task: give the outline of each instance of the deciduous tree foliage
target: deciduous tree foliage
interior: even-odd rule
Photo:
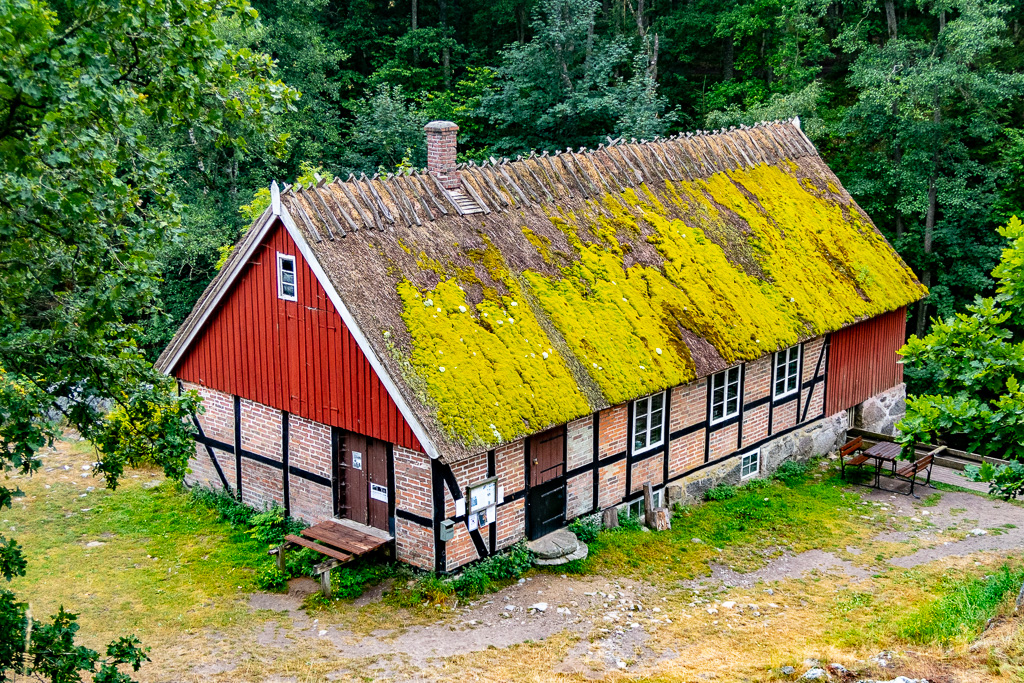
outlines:
[[[93,0],[66,3],[31,0],[0,0],[0,470],[28,475],[38,468],[37,451],[55,439],[58,420],[63,420],[99,447],[98,471],[113,488],[125,468],[147,459],[162,465],[168,476],[181,479],[193,448],[187,415],[198,409],[197,395],[178,395],[174,383],[156,373],[138,345],[142,321],[159,314],[157,253],[177,239],[181,207],[173,173],[175,148],[162,143],[176,135],[224,160],[258,153],[245,133],[287,112],[298,93],[275,78],[273,64],[266,54],[228,44],[222,36],[254,25],[255,13],[243,0]],[[25,670],[52,681],[78,681],[82,672],[94,672],[96,681],[129,680],[116,666],[137,669],[146,656],[132,637],[110,644],[104,656],[75,644],[76,618],[62,609],[50,620],[37,624],[26,647],[24,609],[9,591],[0,591],[0,678]],[[15,541],[0,536],[0,573],[7,579],[25,572],[25,562]],[[258,140],[272,152],[284,150],[282,136]],[[0,508],[19,493],[0,486]],[[116,404],[121,420],[106,420],[104,409]]]
[[[1024,225],[1015,217],[998,232],[1010,241],[992,274],[997,283],[995,296],[976,300],[964,313],[934,321],[930,333],[923,337],[913,336],[901,351],[908,373],[919,375],[922,384],[932,387],[930,392],[908,398],[906,417],[899,423],[900,439],[908,452],[914,442],[933,443],[938,439],[980,454],[1005,459],[1024,461],[1024,346],[1022,339],[1024,312]]]

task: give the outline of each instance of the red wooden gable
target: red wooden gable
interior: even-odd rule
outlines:
[[[422,452],[422,448],[392,399],[281,222],[273,226],[173,371],[177,378],[248,399],[321,423],[331,425]],[[281,300],[277,293],[277,252],[296,257],[297,301]]]
[[[831,415],[854,406],[881,392],[896,386],[903,381],[903,366],[897,352],[905,344],[906,321],[906,308],[902,307],[892,312],[887,313],[833,333],[830,340],[826,402],[826,414]]]

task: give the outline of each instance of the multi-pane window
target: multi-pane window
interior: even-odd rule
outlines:
[[[297,300],[296,291],[296,275],[295,260],[294,256],[278,253],[277,259],[278,292],[279,298],[293,301]]]
[[[740,384],[741,366],[736,366],[711,376],[711,423],[719,422],[739,414],[740,406]]]
[[[665,392],[650,396],[634,401],[633,424],[633,452],[636,453],[662,444],[664,440],[664,432],[665,412],[664,408],[665,398]]]
[[[759,450],[755,450],[742,456],[741,463],[741,478],[745,478],[756,475],[759,470]]]
[[[779,398],[797,392],[800,366],[800,346],[797,345],[775,353],[774,386],[774,397]]]

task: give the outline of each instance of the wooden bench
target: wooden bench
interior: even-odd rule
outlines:
[[[847,466],[860,466],[872,460],[873,459],[863,454],[863,438],[859,436],[851,440],[841,447],[840,452],[841,478],[845,480],[845,470]],[[852,454],[854,456],[848,460],[846,458]]]
[[[321,584],[321,590],[326,597],[331,596],[331,583],[330,574],[332,569],[351,560],[355,557],[372,552],[386,545],[389,540],[353,529],[332,520],[327,520],[300,531],[301,535],[287,535],[282,545],[269,550],[269,554],[276,555],[277,567],[282,571],[286,570],[285,554],[288,549],[297,546],[311,549],[329,558],[315,567],[315,572]]]
[[[927,472],[927,476],[924,484],[926,486],[930,485],[930,479],[935,456],[946,450],[946,446],[940,446],[923,457],[915,461],[909,463],[901,468],[897,469],[894,473],[895,478],[910,482],[910,491],[909,495],[914,495],[914,490],[917,477],[921,472]]]

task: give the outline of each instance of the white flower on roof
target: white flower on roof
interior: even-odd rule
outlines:
[[[759,341],[761,340],[757,339],[756,338],[755,343],[759,343],[758,344],[761,342]]]
[[[484,317],[488,317],[488,313],[484,312],[483,315]]]
[[[500,325],[503,325],[503,322],[505,321],[499,320],[496,322]]]
[[[510,324],[514,324],[515,321],[513,317],[512,319],[510,316],[509,320]]]
[[[428,307],[433,305],[433,303],[432,299],[428,299],[424,301],[424,305]]]
[[[658,355],[661,355],[662,353],[662,349],[660,348],[656,348],[655,350]]]
[[[790,298],[790,301],[791,303],[796,301],[795,300],[794,298]]]
[[[628,303],[627,299],[624,297],[622,297],[622,301]]]
[[[546,360],[548,358],[549,354],[546,352],[542,352],[542,358]]]
[[[512,307],[517,307],[518,305],[516,301],[512,301],[511,304]]]
[[[443,373],[446,370],[444,366],[440,366],[439,369],[439,371]]]
[[[465,306],[461,306],[460,304],[459,308],[460,312],[461,312],[465,313],[467,310]]]
[[[645,366],[641,365],[638,367],[642,370],[646,370]]]
[[[596,363],[592,363],[593,367],[596,368],[598,367]]]
[[[439,307],[436,309],[438,313],[442,312],[442,309]]]

